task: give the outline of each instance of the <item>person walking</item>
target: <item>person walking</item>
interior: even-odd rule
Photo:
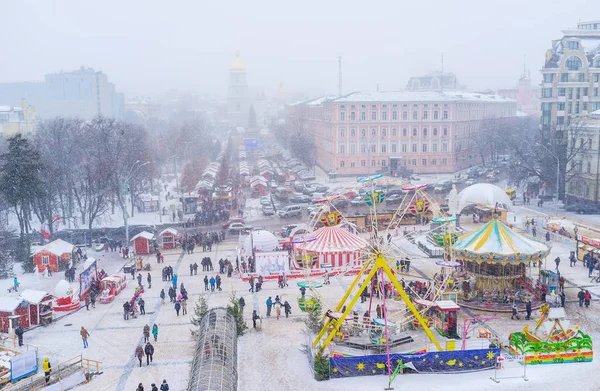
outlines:
[[[19,346],[23,346],[23,337],[24,331],[23,327],[19,324],[17,328],[15,330],[15,334],[17,335],[18,341]]]
[[[204,280],[205,291],[208,291],[209,289],[209,280],[207,276],[208,275],[205,275]]]
[[[95,308],[96,300],[96,294],[93,290],[90,294],[90,297],[92,308]]]
[[[150,337],[150,327],[147,323],[143,328],[143,330],[144,342],[148,342]]]
[[[124,320],[128,320],[129,319],[129,315],[131,310],[130,303],[131,302],[127,301],[123,304],[124,318]]]
[[[16,293],[17,291],[18,293],[18,288],[20,284],[18,281],[17,277],[14,277],[13,282],[13,287]]]
[[[137,388],[136,391],[144,391],[144,388],[142,383],[139,383]]]
[[[279,320],[281,313],[281,303],[278,299],[275,303],[275,309],[276,319]]]
[[[559,265],[561,261],[559,257],[558,257],[553,261],[555,261],[556,267],[556,272],[559,273]]]
[[[84,348],[87,348],[88,346],[88,341],[87,341],[90,336],[89,332],[86,330],[84,326],[81,326],[80,333],[80,334],[82,338]]]
[[[147,364],[148,366],[151,361],[152,363],[153,358],[154,348],[149,341],[145,344],[144,350],[147,360]]]
[[[267,311],[266,316],[270,318],[271,310],[273,304],[271,296],[270,295],[266,301]]]
[[[286,318],[288,318],[291,313],[291,306],[288,301],[285,301],[283,305]]]
[[[160,295],[161,301],[162,299],[162,304],[166,303],[165,302],[165,294],[164,289],[161,289]]]
[[[564,290],[562,290],[559,295],[561,304],[561,307],[564,308],[565,306],[566,298],[566,294],[565,296]]]
[[[145,301],[140,296],[139,303],[140,311],[140,315],[145,315]]]
[[[185,300],[181,300],[181,303],[182,315],[186,315],[187,313],[187,300],[183,299]]]
[[[158,391],[160,390],[156,387],[155,383],[152,383],[151,386],[151,388],[152,386],[151,391]]]
[[[135,355],[138,359],[140,368],[142,366],[142,362],[144,354],[144,350],[141,345],[138,345],[138,346],[135,351]]]
[[[158,331],[158,327],[156,323],[155,323],[152,328],[152,332],[154,339],[155,343],[157,341]]]
[[[163,383],[161,384],[160,391],[169,391],[169,385],[168,385],[166,380],[163,380]]]
[[[245,305],[245,301],[243,297],[240,297],[238,301],[239,305],[241,309],[242,314],[243,313]]]
[[[141,273],[138,273],[137,278],[139,287],[140,286],[141,286],[142,277]]]
[[[591,300],[591,294],[587,289],[585,292],[584,301],[585,307],[588,308],[590,304]]]
[[[151,279],[151,275],[148,271],[147,278],[148,288],[151,289],[151,283],[152,277]]]
[[[173,274],[172,281],[171,279],[174,291],[178,290],[177,289],[177,282],[178,278],[177,274]]]
[[[179,302],[175,302],[175,305],[174,306],[177,316],[179,316],[179,312],[181,308],[181,306]]]
[[[211,277],[209,281],[210,283],[211,292],[214,292],[215,291],[215,287],[216,281],[214,277]]]
[[[48,383],[50,379],[51,369],[51,365],[48,357],[45,357],[44,360],[43,364],[43,368],[45,375],[45,383]]]
[[[513,320],[515,316],[518,321],[520,319],[518,315],[518,309],[516,303],[517,302],[514,302],[512,307],[511,320]]]
[[[85,306],[87,311],[89,311],[89,306],[91,301],[89,295],[86,295],[84,300]]]
[[[584,302],[585,298],[585,292],[582,288],[578,293],[577,297],[578,297],[579,302],[579,306],[582,307],[583,307]]]
[[[254,293],[254,277],[252,276],[250,276],[249,281],[250,289],[247,291]]]
[[[259,315],[258,315],[256,310],[253,310],[252,319],[253,323],[253,327],[256,331],[257,327],[257,320],[259,320],[261,319]]]
[[[527,320],[531,320],[531,315],[532,309],[531,300],[527,300],[529,301],[526,304],[526,315],[525,319]]]

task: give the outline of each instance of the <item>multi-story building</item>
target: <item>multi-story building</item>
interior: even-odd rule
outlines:
[[[288,106],[288,126],[290,131],[306,131],[313,135],[316,147],[316,163],[327,172],[333,171],[341,175],[360,175],[378,172],[389,172],[393,175],[406,169],[418,173],[450,173],[480,163],[480,155],[475,140],[486,119],[516,117],[517,102],[500,96],[458,92],[357,92],[338,98],[325,97]]]
[[[520,115],[534,116],[539,117],[540,113],[540,90],[539,86],[532,86],[530,75],[524,72],[519,80],[516,88],[504,89],[499,89],[497,92],[498,95],[517,101],[517,110],[521,112]]]
[[[239,51],[236,51],[236,56],[229,70],[229,84],[227,98],[227,117],[229,121],[229,125],[235,127],[246,127],[248,123],[249,113],[249,102],[248,87],[246,77],[246,69],[239,56]]]
[[[547,51],[544,67],[540,70],[542,74],[541,95],[541,123],[542,129],[545,134],[553,128],[569,124],[575,116],[586,114],[600,109],[600,21],[595,22],[581,22],[577,24],[577,29],[564,30],[562,39],[552,40],[552,48]]]
[[[23,99],[20,107],[8,106],[0,106],[0,134],[4,137],[10,137],[17,134],[21,134],[26,137],[32,135],[36,129],[36,113],[34,108],[28,104],[26,100]]]
[[[38,117],[47,118],[58,116],[74,116],[87,119],[100,115],[117,118],[121,118],[124,110],[124,95],[115,91],[115,85],[109,82],[106,74],[92,69],[82,67],[74,72],[62,72],[45,75],[45,82],[0,83],[0,102],[13,105],[18,105],[22,99],[26,99],[36,108]]]
[[[577,145],[574,146],[577,153],[570,163],[571,164],[570,171],[574,173],[573,178],[568,183],[566,189],[567,203],[575,202],[590,203],[600,204],[600,109],[587,115],[577,119],[572,125],[577,129],[577,139],[573,140]],[[569,145],[570,150],[573,150],[573,146]]]

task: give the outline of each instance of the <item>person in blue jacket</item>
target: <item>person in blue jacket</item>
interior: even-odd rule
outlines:
[[[272,305],[273,305],[272,298],[271,299],[270,295],[266,301],[267,311],[267,317],[270,317]]]

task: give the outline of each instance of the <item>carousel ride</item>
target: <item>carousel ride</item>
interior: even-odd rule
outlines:
[[[335,206],[338,196],[334,195],[323,199],[319,209],[309,223],[307,234],[293,239],[296,265],[305,271],[305,279],[297,284],[306,291],[298,301],[302,311],[313,311],[319,308],[324,311],[325,324],[313,342],[313,348],[322,352],[329,347],[330,356],[335,357],[340,349],[361,354],[368,351],[390,355],[393,350],[406,351],[408,343],[419,344],[417,351],[444,351],[439,339],[457,338],[457,312],[460,308],[453,302],[458,286],[458,270],[453,261],[452,244],[456,236],[453,229],[455,219],[444,214],[433,199],[423,191],[424,186],[403,186],[403,200],[387,220],[380,219],[378,209],[386,198],[385,191],[375,191],[376,183],[382,176],[373,176],[358,180],[365,185],[361,195],[369,210],[367,231],[369,236],[367,240],[351,232],[353,223]],[[439,270],[431,281],[409,274],[405,262],[409,254],[391,240],[398,234],[398,227],[416,216],[436,222],[425,228],[444,239],[445,258],[451,261],[439,264]],[[314,280],[322,277],[313,273],[314,267],[326,268],[325,285],[332,276],[356,275],[339,303],[328,302],[326,295],[322,294],[322,284],[316,284]],[[388,361],[389,377],[394,369]],[[317,229],[312,233],[310,227]],[[405,237],[412,234],[404,232]],[[335,347],[329,346],[332,341]]]
[[[497,218],[493,218],[490,222],[476,230],[460,237],[453,245],[454,252],[465,273],[465,278],[462,283],[459,303],[463,306],[481,310],[501,311],[510,312],[513,303],[525,305],[530,300],[534,309],[540,307],[547,292],[543,286],[537,282],[542,272],[542,267],[549,250],[547,246],[539,242],[527,238],[515,232]]]

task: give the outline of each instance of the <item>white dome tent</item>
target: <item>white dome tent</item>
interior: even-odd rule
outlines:
[[[480,183],[482,184],[475,184],[464,189],[457,195],[458,208],[456,212],[459,213],[466,207],[471,204],[482,204],[494,208],[497,202],[499,207],[508,210],[512,210],[512,202],[506,193],[496,185]]]
[[[253,230],[244,240],[242,247],[247,255],[252,253],[252,248],[259,252],[270,252],[275,250],[278,246],[279,242],[276,236],[270,232],[266,230]]]

